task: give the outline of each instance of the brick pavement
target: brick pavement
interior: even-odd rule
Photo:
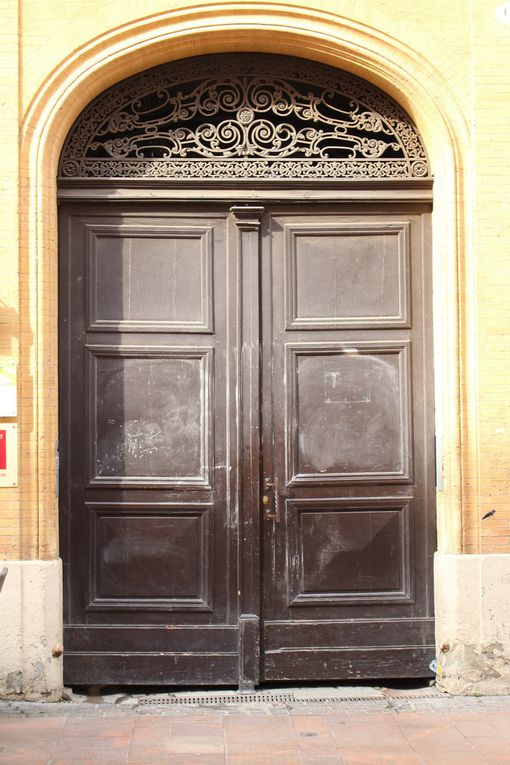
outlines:
[[[129,703],[67,703],[53,704],[0,702],[0,765],[497,765],[510,764],[510,697],[454,698],[377,698],[356,701],[236,704],[217,707],[191,706],[162,706],[124,697]]]

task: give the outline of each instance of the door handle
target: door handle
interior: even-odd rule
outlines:
[[[273,483],[270,478],[264,478],[264,487],[265,491],[272,490],[273,494],[273,508],[271,508],[271,502],[269,494],[263,494],[262,501],[264,516],[265,520],[274,520],[276,523],[280,523],[281,516],[280,511],[280,482],[278,478],[275,478]]]

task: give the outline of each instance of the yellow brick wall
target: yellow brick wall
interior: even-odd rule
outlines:
[[[308,24],[330,35],[335,23],[376,30],[369,44],[381,47],[379,68],[373,66],[372,79],[385,76],[383,38],[411,48],[407,66],[398,71],[401,82],[412,81],[420,74],[410,70],[413,56],[431,67],[421,73],[425,89],[429,69],[436,91],[440,82],[468,127],[461,148],[465,176],[458,179],[464,226],[458,228],[461,256],[457,265],[460,290],[459,321],[447,331],[460,334],[459,373],[460,415],[442,423],[447,492],[439,500],[447,514],[457,512],[457,503],[462,505],[462,541],[465,552],[510,552],[510,430],[508,397],[510,302],[508,253],[510,249],[510,160],[507,145],[510,120],[510,79],[508,75],[510,28],[495,21],[493,5],[482,0],[414,0],[317,0],[309,7],[288,0],[277,3],[216,3],[217,12],[267,28],[267,34],[234,38],[224,30],[206,38],[199,32],[185,48],[185,55],[225,49],[275,50],[269,12],[291,15],[308,14]],[[37,251],[29,212],[36,193],[48,198],[48,209],[54,209],[54,185],[47,179],[47,188],[26,188],[31,163],[37,164],[37,156],[24,154],[18,179],[18,121],[28,119],[27,130],[31,131],[30,115],[41,93],[66,61],[71,63],[87,53],[87,46],[97,38],[124,25],[126,37],[137,20],[175,10],[175,25],[180,24],[185,2],[178,4],[162,0],[44,0],[0,1],[2,59],[2,134],[4,145],[0,154],[1,209],[0,352],[14,355],[20,360],[20,492],[0,488],[0,558],[52,557],[57,554],[55,481],[53,455],[56,428],[54,344],[46,341],[56,326],[55,263]],[[422,115],[420,128],[432,149],[436,125]],[[54,220],[42,221],[47,244],[55,240]],[[320,60],[327,60],[320,43],[314,43],[307,54]],[[93,94],[78,90],[73,97],[79,110]],[[286,52],[304,55],[298,43],[289,43]],[[16,213],[18,183],[22,216],[19,230]],[[497,512],[490,520],[481,522],[481,514],[494,507]],[[168,59],[180,53],[174,41],[167,49]],[[444,226],[448,225],[448,206],[443,203]],[[436,269],[446,268],[439,251]],[[143,60],[135,59],[132,68],[143,69]],[[112,65],[112,78],[124,76]],[[441,335],[436,341],[438,358],[441,354]],[[154,18],[154,36],[158,34],[158,18]],[[74,114],[60,115],[70,124]],[[414,115],[412,97],[406,108]],[[346,60],[345,68],[354,68],[351,58]],[[457,300],[446,293],[442,301]]]
[[[4,145],[0,153],[0,219],[1,223],[0,250],[0,355],[18,359],[19,323],[19,311],[18,204],[18,165],[19,111],[20,99],[18,73],[18,4],[9,0],[0,0],[0,46],[2,61],[0,72],[0,131]],[[0,488],[0,556],[17,557],[21,528],[19,495],[15,489]],[[9,419],[2,422],[14,422]]]
[[[466,519],[465,540],[466,550],[475,551],[478,545],[482,552],[510,553],[510,260],[510,160],[508,127],[510,123],[510,78],[507,73],[510,60],[510,27],[495,23],[491,4],[478,0],[473,3],[472,61],[472,84],[473,92],[471,118],[474,147],[474,252],[476,265],[475,290],[477,321],[476,343],[479,434],[477,449],[479,477],[479,501],[475,504],[470,518]],[[490,519],[480,522],[480,517],[493,508],[497,513]]]

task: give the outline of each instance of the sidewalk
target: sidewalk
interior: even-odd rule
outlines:
[[[54,703],[0,702],[0,765],[421,765],[502,765],[510,762],[510,697],[447,697],[428,689],[409,692],[357,688],[285,689],[281,692],[261,692],[254,700],[238,701],[233,692],[183,695],[187,703],[164,703],[176,698],[160,691],[147,695],[118,694],[108,697],[75,697],[69,702]]]

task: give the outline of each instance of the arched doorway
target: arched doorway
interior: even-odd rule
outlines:
[[[72,683],[238,683],[248,686],[262,681],[425,676],[434,653],[431,558],[434,546],[432,383],[429,226],[431,183],[425,151],[409,118],[394,102],[368,83],[325,66],[273,56],[236,54],[183,61],[138,74],[101,95],[81,114],[64,147],[59,172],[61,264],[61,495],[63,556],[66,569],[66,681]]]

